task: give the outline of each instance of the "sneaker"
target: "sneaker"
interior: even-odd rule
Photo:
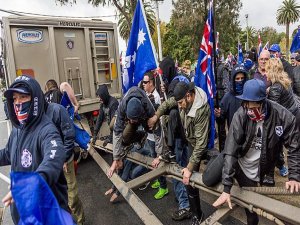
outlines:
[[[200,225],[202,221],[203,217],[203,212],[200,219],[196,216],[193,216],[191,220],[191,225]]]
[[[157,178],[152,184],[151,187],[152,189],[156,189],[160,187],[160,183]]]
[[[264,186],[274,187],[275,185],[274,177],[266,175],[264,178],[263,183]]]
[[[288,175],[288,168],[283,165],[279,170],[281,176],[284,177]]]
[[[149,187],[150,182],[148,182],[146,183],[140,187],[139,188],[140,191],[142,191],[146,189],[147,189],[148,185]]]
[[[155,194],[154,198],[157,200],[161,199],[166,195],[169,193],[168,188],[163,189],[165,188],[159,188],[158,192]]]
[[[179,221],[190,218],[192,215],[191,210],[190,212],[190,208],[182,208],[184,209],[179,209],[179,210],[174,212],[171,217],[172,217],[173,220],[178,221]]]

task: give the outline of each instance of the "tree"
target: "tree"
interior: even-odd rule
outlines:
[[[89,3],[96,7],[100,5],[105,6],[114,5],[120,13],[119,12],[119,17],[118,24],[120,29],[120,33],[121,37],[127,41],[129,37],[132,22],[132,18],[133,18],[137,0],[88,0]],[[156,22],[155,18],[155,14],[152,8],[151,4],[151,0],[143,0],[145,13],[146,15],[151,35],[152,34],[153,34],[155,30],[155,26]],[[76,4],[76,0],[56,0],[54,1],[59,2],[62,4]]]
[[[252,47],[257,47],[258,40],[257,35],[258,37],[257,32],[254,27],[250,26],[247,26],[245,30],[241,31],[240,37],[240,41],[242,44],[247,42],[247,31],[248,33],[249,45],[250,49]],[[237,51],[232,52],[234,53]]]
[[[155,47],[155,48],[157,51],[158,53],[158,40],[157,27],[155,27],[155,30],[152,36],[153,43]],[[168,25],[164,22],[161,22],[160,24],[161,40],[163,40],[166,33],[167,28],[166,25]],[[162,44],[163,46],[163,43]]]
[[[286,54],[288,58],[289,48],[289,25],[298,21],[300,17],[300,5],[294,0],[284,0],[282,4],[277,11],[277,13],[276,17],[278,25],[285,25],[286,27]]]
[[[174,8],[171,17],[170,22],[167,26],[167,31],[163,41],[163,48],[164,55],[169,55],[174,58],[176,58],[181,62],[186,59],[192,60],[197,59],[205,22],[207,18],[207,8],[209,1],[207,0],[177,0],[176,2],[172,1]],[[230,1],[224,0],[220,0],[215,2],[215,25],[216,29],[219,33],[219,48],[225,52],[229,52],[231,46],[236,46],[238,38],[236,34],[240,32],[239,23],[238,21],[239,11],[242,5],[240,0],[234,0]]]
[[[278,33],[276,29],[272,27],[262,27],[258,32],[260,33],[263,45],[264,45],[268,40],[270,44],[275,44],[275,43],[279,44],[285,36],[285,34],[284,32]]]
[[[152,34],[155,32],[156,28],[156,23],[155,12],[153,11],[151,3],[145,1],[144,4],[144,8],[147,19],[150,32]],[[125,14],[120,14],[119,17],[118,24],[121,38],[122,37],[127,42],[129,38],[130,34],[131,27],[131,23],[129,27],[128,24],[126,19]],[[127,16],[129,17],[130,21],[132,21],[133,18],[136,5],[136,1],[129,1],[128,4],[125,5],[124,12],[126,12]],[[135,4],[133,8],[132,4]]]

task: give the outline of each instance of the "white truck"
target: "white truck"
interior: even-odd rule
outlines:
[[[99,101],[96,97],[96,90],[100,84],[106,84],[111,94],[120,98],[122,87],[117,32],[117,27],[115,23],[99,20],[81,20],[66,18],[44,17],[10,16],[12,17],[2,17],[2,45],[5,70],[5,76],[8,86],[12,83],[17,76],[25,74],[34,77],[40,84],[43,89],[48,79],[53,79],[60,83],[67,81],[73,88],[80,105],[79,113],[89,115],[95,110],[99,109]]]

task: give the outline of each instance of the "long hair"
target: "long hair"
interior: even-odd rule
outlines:
[[[47,81],[45,85],[45,90],[46,92],[50,90],[54,90],[58,89],[58,85],[56,81],[52,79],[51,79]]]
[[[271,82],[273,85],[276,81],[277,82],[281,83],[284,87],[286,89],[288,89],[291,85],[291,81],[288,76],[288,75],[284,70],[283,65],[280,59],[278,58],[272,58],[267,61],[265,69],[268,78]]]

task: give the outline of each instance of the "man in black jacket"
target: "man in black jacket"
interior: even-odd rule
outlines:
[[[109,94],[107,86],[105,84],[101,85],[100,85],[96,93],[96,94],[99,98],[101,104],[100,105],[99,113],[94,130],[93,137],[93,143],[94,145],[96,140],[99,132],[101,128],[103,122],[106,121],[110,127],[111,131],[109,136],[104,140],[104,144],[102,145],[106,146],[107,143],[112,143],[112,130],[114,121],[113,119],[115,115],[117,109],[119,105],[119,103],[117,99]]]
[[[227,202],[231,209],[230,190],[233,184],[233,177],[236,178],[240,186],[256,186],[263,181],[264,176],[272,169],[280,152],[274,146],[282,144],[287,148],[288,152],[289,176],[288,174],[289,181],[286,182],[286,188],[292,192],[300,190],[300,152],[299,131],[294,116],[288,110],[276,103],[266,99],[266,88],[264,84],[261,80],[253,79],[246,82],[243,90],[243,94],[237,97],[243,100],[243,105],[234,115],[228,134],[224,150],[224,163],[222,179],[224,190],[220,197],[214,202],[213,206],[217,207]],[[256,213],[252,213],[246,208],[247,225],[257,225],[259,220]]]
[[[155,110],[150,100],[144,90],[138,87],[134,87],[130,88],[120,103],[117,111],[117,115],[113,130],[113,163],[110,169],[107,174],[109,178],[112,176],[115,170],[122,168],[123,163],[122,160],[126,154],[126,149],[134,143],[138,143],[141,145],[143,145],[147,137],[147,132],[153,133],[155,141],[155,149],[157,156],[152,163],[152,166],[156,168],[160,162],[159,157],[163,152],[163,135],[160,126],[155,129],[151,130],[148,125],[148,119],[155,115]],[[138,130],[139,126],[143,126],[144,130]]]
[[[19,76],[4,94],[7,99],[9,116],[13,126],[8,142],[5,148],[0,151],[0,166],[11,165],[11,170],[18,172],[36,172],[43,177],[48,184],[62,209],[68,211],[67,196],[67,186],[63,171],[63,166],[66,156],[62,140],[58,130],[49,118],[45,114],[45,102],[43,93],[37,81],[27,76]],[[12,200],[11,190],[2,201],[6,206],[11,205],[11,212],[14,223],[18,225],[19,217],[18,211]]]

